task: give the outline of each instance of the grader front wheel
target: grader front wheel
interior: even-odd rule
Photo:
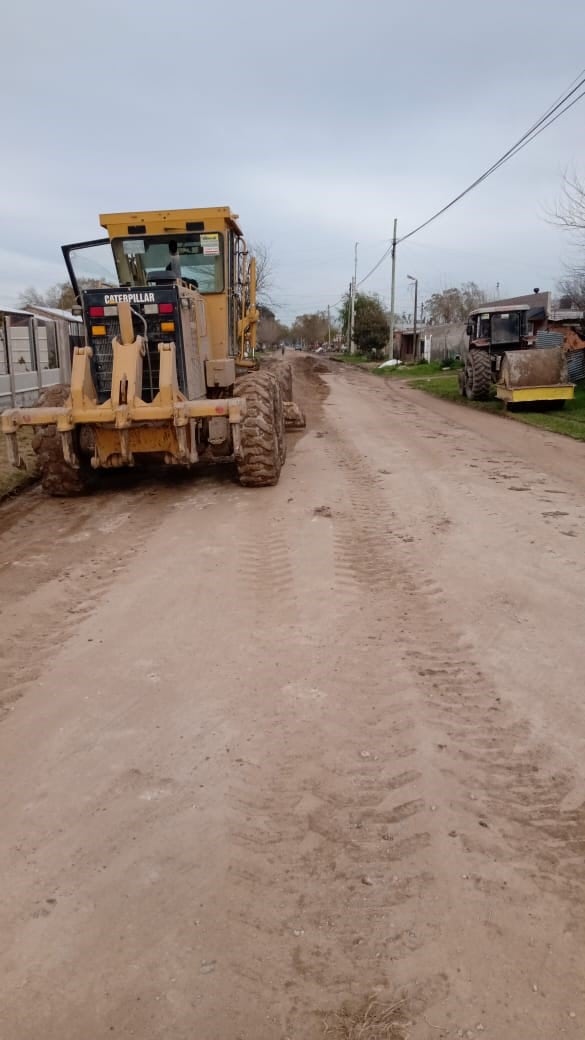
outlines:
[[[238,475],[240,483],[245,486],[261,487],[277,484],[286,452],[281,390],[276,380],[268,373],[252,372],[238,381],[235,388],[237,396],[244,397],[246,402],[246,413],[241,424],[241,456],[237,464]]]

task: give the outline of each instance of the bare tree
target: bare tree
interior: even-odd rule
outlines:
[[[18,300],[19,307],[25,310],[31,306],[35,306],[39,307],[48,306],[47,301],[47,296],[42,294],[32,286],[29,286],[20,293]]]
[[[19,305],[25,309],[32,306],[65,309],[69,309],[75,301],[74,292],[69,282],[63,282],[50,287],[43,294],[33,287],[29,287],[20,294],[19,301]]]
[[[270,302],[271,298],[271,293],[274,286],[274,264],[269,247],[265,243],[258,242],[250,245],[250,254],[256,258],[256,290],[260,302]]]
[[[585,185],[576,173],[570,175],[565,173],[563,177],[561,197],[551,218],[556,226],[571,233],[577,253],[575,262],[565,264],[567,275],[556,284],[563,305],[585,310]]]
[[[470,312],[485,302],[487,297],[484,291],[474,282],[467,282],[458,287],[453,287],[432,295],[425,303],[425,312],[431,324],[442,324],[459,323],[465,321]]]
[[[73,288],[69,282],[63,282],[48,288],[43,294],[33,287],[26,288],[19,296],[19,306],[25,309],[32,307],[49,307],[69,311],[76,302],[76,298]],[[100,288],[105,284],[99,279],[85,279],[80,281],[80,288],[85,289]]]
[[[559,305],[561,308],[585,310],[585,270],[580,271],[575,271],[569,274],[557,282],[557,289],[559,296]]]
[[[553,214],[553,220],[560,227],[576,233],[580,245],[585,247],[585,186],[577,174],[569,176],[566,172],[563,177],[562,188],[562,196]]]

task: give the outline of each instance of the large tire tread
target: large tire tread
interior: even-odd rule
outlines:
[[[487,350],[474,349],[469,352],[465,370],[465,395],[470,400],[486,400],[489,396],[492,381],[491,356]]]
[[[241,424],[242,456],[237,465],[239,481],[242,485],[253,487],[272,486],[278,483],[286,451],[281,391],[278,381],[270,374],[266,372],[254,371],[240,378],[236,383],[235,394],[246,399],[246,413]]]

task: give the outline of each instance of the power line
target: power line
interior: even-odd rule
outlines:
[[[505,163],[525,147],[577,103],[585,94],[585,89],[568,104],[541,125],[537,123],[523,137],[486,171],[453,199],[433,215],[406,235],[401,237],[397,242],[401,243],[412,237],[437,219],[480,184]],[[585,84],[585,77],[579,85]]]
[[[434,214],[407,234],[397,240],[397,244],[404,242],[432,223],[451,208],[533,140],[585,96],[585,90],[573,98],[573,96],[585,83],[585,68],[578,75],[563,94],[562,93],[517,141],[485,171],[453,199]],[[392,252],[391,244],[377,262],[360,281],[357,285],[361,285],[371,277]],[[571,97],[574,99],[567,104]]]

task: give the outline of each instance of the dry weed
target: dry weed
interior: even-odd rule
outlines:
[[[404,1028],[406,1024],[406,1017],[404,1013],[404,999],[391,1003],[381,1002],[378,998],[372,997],[357,1005],[347,1001],[339,1011],[328,1015],[324,1027],[324,1036],[329,1040],[404,1040]]]

